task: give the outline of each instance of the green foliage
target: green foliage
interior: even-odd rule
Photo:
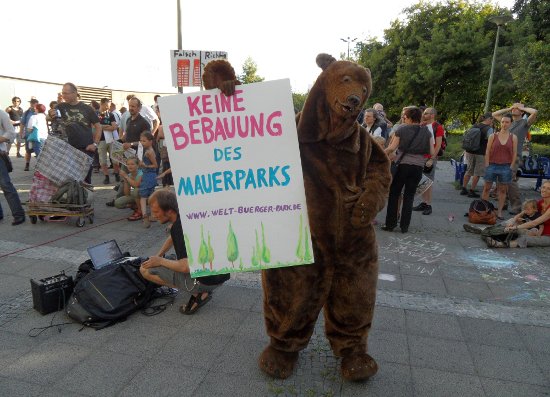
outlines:
[[[265,81],[263,77],[257,75],[257,65],[250,56],[244,62],[243,67],[242,65],[243,72],[238,78],[243,84],[247,84]]]
[[[295,113],[299,113],[303,108],[303,106],[307,97],[307,93],[305,94],[296,93],[292,93],[293,104]]]
[[[539,111],[539,119],[550,120],[550,65],[548,61],[550,56],[550,2],[539,0],[517,0],[514,9],[518,14],[518,19],[510,27],[511,35],[514,45],[513,50],[514,62],[511,62],[510,69],[517,86],[517,100],[525,103]]]
[[[213,268],[214,252],[213,248],[211,244],[211,236],[209,232],[208,231],[208,236],[207,255],[208,261],[210,265],[210,269],[212,272]]]
[[[204,238],[203,224],[202,226],[201,224],[201,241],[199,249],[198,260],[201,265],[202,265],[204,271],[205,265],[208,261],[208,247]]]
[[[311,262],[313,258],[310,247],[309,242],[310,238],[309,237],[309,230],[306,226],[305,229],[305,237],[304,241],[305,245],[304,255],[303,259],[305,263],[309,263]]]
[[[265,232],[263,222],[261,222],[262,238],[262,252],[261,256],[264,263],[266,264],[270,263],[271,260],[270,251],[267,245],[265,237]]]
[[[304,242],[302,230],[303,226],[303,218],[302,214],[300,214],[299,233],[298,238],[298,242],[296,250],[296,258],[301,262],[304,258]]]
[[[481,113],[484,106],[497,28],[495,24],[489,21],[490,16],[509,14],[509,10],[503,9],[488,2],[456,0],[447,0],[438,2],[420,1],[402,11],[405,18],[394,20],[386,30],[382,41],[370,38],[358,44],[355,54],[358,62],[371,70],[373,81],[373,90],[368,106],[376,102],[384,104],[386,112],[393,121],[398,120],[402,107],[410,104],[433,106],[438,109],[440,121],[459,120],[470,125]],[[541,0],[517,0],[516,5],[519,19],[501,27],[492,88],[491,110],[497,110],[519,100],[539,110],[539,119],[550,119],[549,101],[550,95],[550,39],[550,2]]]
[[[255,232],[255,238],[256,238],[255,242],[255,246],[252,247],[252,253],[251,262],[253,266],[261,266],[261,259],[262,251],[259,242],[258,233],[256,229]]]
[[[232,227],[231,220],[229,223],[229,229],[227,237],[227,258],[232,264],[232,266],[234,266],[234,262],[239,256],[239,252],[237,239]]]
[[[189,238],[187,234],[184,234],[184,240],[186,248],[188,258],[188,262],[190,266],[193,265],[194,261],[193,257],[192,250]]]

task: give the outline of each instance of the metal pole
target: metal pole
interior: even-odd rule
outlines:
[[[484,109],[484,113],[487,113],[489,111],[489,107],[491,98],[492,80],[493,80],[494,69],[496,61],[496,57],[498,45],[500,29],[501,24],[497,24],[497,31],[493,56],[490,73],[490,76],[488,86],[486,99]]]
[[[347,59],[349,62],[350,56],[350,43],[348,40],[347,45]],[[349,36],[348,39],[349,41]]]
[[[181,18],[181,0],[177,0],[177,31],[178,39],[177,37],[178,45],[178,50],[182,50],[182,39]],[[183,93],[183,89],[182,87],[178,87],[178,93]]]

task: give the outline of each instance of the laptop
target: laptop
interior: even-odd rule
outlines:
[[[116,265],[128,261],[132,261],[137,259],[140,257],[124,257],[115,239],[109,241],[87,248],[88,253],[92,261],[94,268],[97,270],[109,265]]]

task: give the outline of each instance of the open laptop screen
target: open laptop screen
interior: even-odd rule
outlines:
[[[118,245],[115,240],[111,240],[88,248],[87,250],[91,259],[95,269],[99,269],[112,262],[122,257],[122,253]]]

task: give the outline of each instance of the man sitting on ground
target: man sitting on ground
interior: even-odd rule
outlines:
[[[211,299],[213,290],[223,283],[228,277],[218,276],[201,277],[202,281],[191,278],[181,221],[178,211],[176,195],[171,190],[162,189],[154,192],[149,198],[150,211],[161,224],[172,223],[169,236],[164,243],[156,256],[152,256],[141,265],[141,273],[143,277],[156,284],[178,289],[191,295],[187,304],[180,307],[180,312],[187,315],[194,314],[197,310]],[[173,245],[177,260],[171,260],[163,257]],[[204,279],[223,280],[219,283],[212,285],[206,285]]]

